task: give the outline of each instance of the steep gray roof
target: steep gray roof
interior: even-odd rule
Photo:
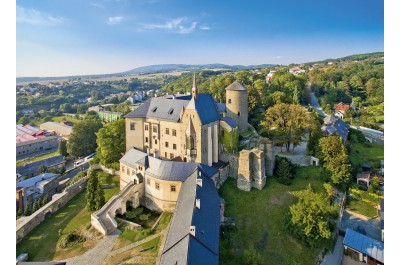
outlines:
[[[190,264],[199,264],[199,260],[204,264],[218,264],[219,248],[220,203],[220,198],[217,192],[213,181],[203,174],[200,176],[197,170],[190,175],[190,176],[183,184],[180,192],[176,208],[167,237],[161,258],[161,264]],[[191,226],[195,226],[195,234],[194,236],[189,232]],[[202,179],[202,187],[196,184],[196,178]],[[195,205],[196,199],[200,199],[200,210]]]
[[[224,90],[230,90],[243,91],[247,91],[248,89],[243,85],[237,81],[234,81],[232,84],[225,88],[227,89]]]
[[[179,121],[181,112],[183,108],[187,108],[196,109],[197,112],[203,125],[219,120],[220,117],[218,113],[217,107],[211,95],[212,94],[198,94],[197,99],[193,101],[191,95],[184,96],[173,99],[170,97],[151,98],[145,102],[137,108],[126,115],[125,117],[129,118],[134,117],[146,117],[164,120],[168,120],[177,122]]]
[[[139,163],[145,166],[145,174],[148,174],[158,179],[170,181],[184,181],[199,167],[207,176],[211,177],[219,172],[217,169],[204,165],[192,162],[183,162],[164,160],[150,156],[143,152],[133,148],[128,150],[124,156],[119,161],[136,168],[135,163]]]
[[[141,105],[137,108],[126,115],[125,117],[129,118],[134,117],[146,117],[164,120],[168,120],[177,122],[180,118],[180,114],[183,107],[185,107],[190,102],[187,100],[182,100],[172,99],[161,97],[159,98],[152,98],[146,101]]]
[[[16,186],[18,187],[25,188],[33,186],[42,181],[49,180],[54,178],[58,176],[58,174],[48,173],[44,173],[22,181],[17,183]]]

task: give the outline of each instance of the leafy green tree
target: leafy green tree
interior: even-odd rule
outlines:
[[[276,170],[275,172],[278,183],[279,182],[286,185],[290,185],[293,178],[293,169],[289,161],[285,158],[283,158],[277,157],[276,162]]]
[[[99,210],[105,203],[105,201],[104,192],[101,184],[99,180],[97,183],[95,194],[95,210]]]
[[[89,211],[95,211],[96,209],[96,196],[97,192],[96,192],[99,181],[97,176],[92,170],[89,174],[89,178],[87,183],[87,187],[86,194],[85,196],[87,201],[86,206]]]
[[[379,187],[379,182],[380,182],[378,177],[376,176],[375,175],[372,179],[370,187],[371,185],[372,187],[375,192],[378,191]]]
[[[271,132],[278,141],[284,142],[287,152],[289,152],[291,143],[293,146],[293,148],[300,143],[301,139],[305,134],[310,122],[310,119],[306,112],[306,110],[299,105],[281,103],[269,108],[265,113],[264,119],[262,121],[260,125],[263,131]]]
[[[18,123],[24,125],[29,124],[30,120],[27,116],[22,116],[18,121]]]
[[[64,157],[68,156],[67,147],[67,141],[65,140],[61,140],[59,143],[58,150],[61,156],[62,155]]]
[[[336,192],[333,186],[329,183],[324,183],[323,186],[325,189],[325,191],[329,199],[332,201],[335,196],[336,196]]]
[[[43,206],[49,202],[48,194],[46,194],[43,198],[41,202],[41,206]]]
[[[102,126],[101,122],[98,119],[91,118],[85,119],[75,124],[70,135],[69,140],[67,144],[67,152],[71,155],[75,157],[82,157],[89,154],[94,152],[97,147],[96,138],[96,134]]]
[[[337,205],[331,205],[328,197],[322,193],[315,193],[310,186],[305,190],[291,192],[291,194],[298,198],[297,203],[290,206],[290,217],[287,226],[290,232],[300,238],[309,245],[314,246],[318,245],[323,239],[328,239],[332,236],[331,232],[332,228],[330,223],[337,215]]]
[[[40,210],[41,204],[40,198],[39,200],[35,200],[34,204],[33,205],[32,211],[33,213],[37,211],[39,208]]]
[[[284,93],[280,91],[275,91],[277,92],[274,92],[271,96],[275,105],[276,104],[287,103],[288,102],[286,97],[285,93]]]
[[[252,86],[248,86],[248,110],[250,115],[255,115],[257,111],[257,109],[261,104],[261,100],[260,95],[259,95],[257,90]]]
[[[321,151],[321,157],[323,161],[323,165],[326,169],[332,173],[332,182],[337,185],[345,184],[349,181],[351,177],[350,172],[350,165],[348,156],[346,148],[338,134],[335,133],[328,137],[321,138],[319,142],[319,146]]]
[[[101,165],[109,166],[113,163],[117,163],[123,155],[126,150],[125,145],[125,119],[119,119],[112,122],[107,126],[99,130],[97,134],[97,139],[96,141],[98,146],[96,150],[96,155],[99,159]]]

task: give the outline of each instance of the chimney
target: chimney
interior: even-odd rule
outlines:
[[[195,229],[196,231],[195,226],[190,226],[190,230],[189,233],[193,235],[194,237],[195,235]]]

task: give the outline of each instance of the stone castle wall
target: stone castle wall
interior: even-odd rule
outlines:
[[[21,217],[17,222],[16,233],[16,237],[17,243],[21,241],[26,235],[42,222],[46,219],[45,218],[54,213],[62,207],[74,197],[84,189],[86,188],[88,179],[84,178],[67,188],[63,193],[54,195],[51,201],[37,211],[31,215],[26,217]]]

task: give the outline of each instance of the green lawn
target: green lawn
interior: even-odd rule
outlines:
[[[74,124],[80,121],[81,120],[74,118],[76,117],[66,116],[55,116],[57,117],[52,117],[52,120],[50,121],[56,122],[60,122],[65,119],[66,120],[72,122]],[[37,126],[46,122],[44,119],[44,118],[37,120],[33,123]]]
[[[350,149],[349,158],[352,165],[356,170],[356,172],[361,172],[361,164],[365,162],[369,163],[376,169],[380,167],[380,160],[384,160],[384,147],[385,146],[371,143],[352,143]]]
[[[41,155],[17,161],[16,166],[22,166],[26,163],[30,163],[42,160],[59,155],[58,149],[57,151]]]
[[[318,192],[323,190],[322,186],[323,182],[319,176],[322,169],[318,167],[304,167],[297,169],[296,176],[293,182],[290,186],[286,186],[277,182],[274,178],[268,178],[266,185],[262,191],[253,189],[249,192],[239,190],[236,186],[236,180],[229,178],[220,190],[221,197],[225,199],[226,204],[225,209],[225,216],[237,217],[235,228],[224,228],[221,230],[220,251],[220,258],[221,264],[245,264],[244,255],[245,250],[254,249],[259,253],[266,264],[278,264],[282,265],[291,264],[314,264],[316,258],[324,246],[315,249],[304,246],[300,241],[290,235],[284,228],[284,216],[295,199],[289,192],[292,191],[305,189],[310,182],[314,190]]]
[[[377,207],[379,203],[379,198],[383,198],[375,194],[368,193],[368,191],[359,190],[355,189],[350,189],[349,191],[349,195],[350,195],[347,200],[346,207],[346,209],[363,215],[371,218],[376,216],[377,214]]]
[[[29,253],[29,261],[42,261],[59,260],[64,258],[82,254],[89,249],[93,247],[96,242],[95,240],[90,240],[83,243],[80,243],[70,248],[64,249],[57,248],[57,243],[59,239],[58,232],[60,228],[63,234],[76,229],[79,230],[88,230],[89,224],[90,224],[91,214],[85,207],[86,203],[86,197],[85,199],[86,189],[77,195],[63,207],[39,225],[24,238],[16,247],[16,251],[17,255],[24,253]],[[101,180],[112,183],[117,184],[114,188],[104,189],[105,199],[107,202],[111,197],[119,192],[119,178],[117,177],[108,178],[108,181],[104,177],[100,177]],[[89,232],[94,234],[96,233],[92,227]]]

